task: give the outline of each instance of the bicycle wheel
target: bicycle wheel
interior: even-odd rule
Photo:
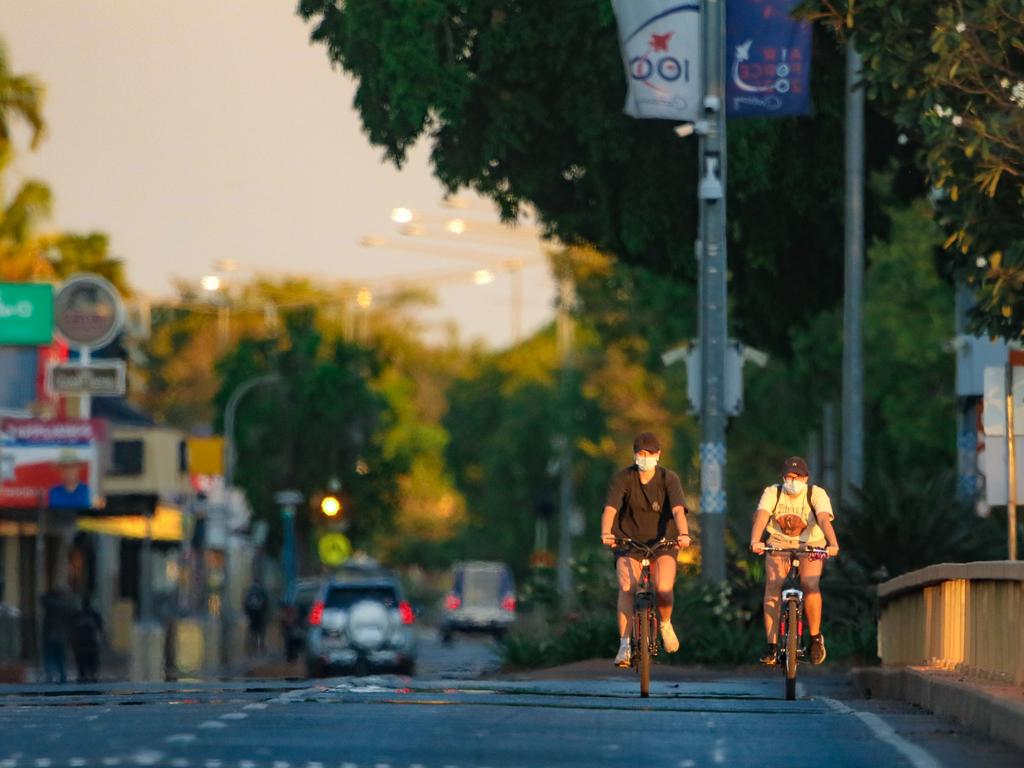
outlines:
[[[790,599],[786,606],[786,610],[785,665],[784,664],[786,700],[794,700],[796,696],[796,683],[798,656],[798,610],[796,600]]]
[[[640,687],[641,697],[648,697],[649,693],[650,681],[651,649],[650,651],[651,639],[652,609],[648,607],[642,610],[639,619],[638,651],[639,655],[638,663],[640,678]]]

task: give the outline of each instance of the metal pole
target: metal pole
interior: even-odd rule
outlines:
[[[699,156],[701,181],[698,188],[699,209],[700,311],[699,321],[701,372],[701,513],[700,517],[702,569],[704,579],[717,583],[725,582],[724,530],[727,505],[725,483],[726,451],[725,431],[727,418],[724,408],[727,331],[726,162],[726,131],[724,83],[725,63],[724,37],[725,31],[725,0],[703,0],[701,13],[703,46],[703,108],[707,122],[707,132],[700,137]]]
[[[1017,554],[1017,543],[1016,538],[1017,521],[1016,510],[1017,488],[1014,423],[1013,370],[1012,353],[1005,368],[1006,408],[1007,462],[1008,494],[1007,506],[1008,518],[1008,560],[1016,560]]]
[[[864,260],[864,226],[863,207],[864,185],[864,92],[857,84],[862,66],[860,57],[851,41],[847,45],[845,163],[846,167],[845,212],[844,337],[842,383],[842,501],[848,504],[855,501],[855,489],[861,489],[864,481],[864,443],[862,307]]]
[[[221,618],[221,635],[222,639],[221,652],[222,663],[227,664],[230,660],[230,638],[233,615],[231,600],[231,559],[230,494],[233,486],[235,461],[234,436],[235,420],[238,406],[245,394],[260,385],[277,381],[280,376],[276,373],[268,373],[250,379],[237,386],[225,407],[224,424],[224,476],[225,496],[223,508],[225,535],[223,555],[223,572]]]
[[[573,298],[573,285],[568,276],[564,274],[559,281],[559,303],[557,321],[557,344],[561,369],[561,383],[562,395],[560,399],[562,426],[560,440],[559,533],[559,545],[557,569],[558,585],[564,607],[568,609],[572,600],[572,575],[570,566],[572,557],[572,526],[573,504],[572,469],[572,442],[571,392],[573,356],[573,324],[571,313]]]
[[[296,509],[295,504],[284,504],[283,513],[283,537],[282,560],[282,569],[284,580],[285,595],[292,595],[296,577],[295,536],[295,521]]]

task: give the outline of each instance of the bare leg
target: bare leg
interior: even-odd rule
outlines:
[[[778,643],[778,632],[781,590],[790,566],[790,559],[788,555],[767,554],[766,559],[766,579],[763,605],[764,611],[764,620],[766,639],[768,643]]]
[[[800,575],[801,588],[804,593],[804,614],[806,618],[808,630],[811,635],[816,635],[820,633],[822,610],[822,597],[820,589],[820,579],[824,565],[823,561],[813,561],[805,558],[801,560]]]
[[[617,615],[620,637],[629,637],[631,633],[631,619],[633,611],[633,598],[640,574],[640,562],[629,557],[619,556],[616,563],[616,571],[619,585],[617,605]]]
[[[655,587],[660,620],[664,623],[670,623],[671,619],[674,600],[673,588],[676,575],[677,565],[675,555],[660,555],[654,562],[652,570],[652,577]]]

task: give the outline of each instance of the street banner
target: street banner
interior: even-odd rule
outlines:
[[[100,498],[100,451],[105,435],[104,421],[96,420],[66,420],[0,419],[0,508],[90,509],[98,505]]]
[[[731,118],[807,115],[811,111],[810,78],[812,28],[810,23],[794,19],[791,13],[801,0],[730,0],[727,4],[726,63],[726,86],[727,116]]]
[[[697,121],[701,90],[700,47],[700,4],[698,0],[612,0],[618,24],[621,51],[627,75],[628,90],[624,111],[632,117],[666,119],[678,121]]]

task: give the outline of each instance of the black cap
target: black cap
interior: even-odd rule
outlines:
[[[643,432],[636,436],[633,445],[634,453],[644,450],[654,453],[660,452],[660,444],[656,436],[650,432]]]
[[[794,474],[802,476],[809,476],[809,469],[806,461],[802,457],[795,456],[786,459],[780,472],[783,477],[788,474]]]

